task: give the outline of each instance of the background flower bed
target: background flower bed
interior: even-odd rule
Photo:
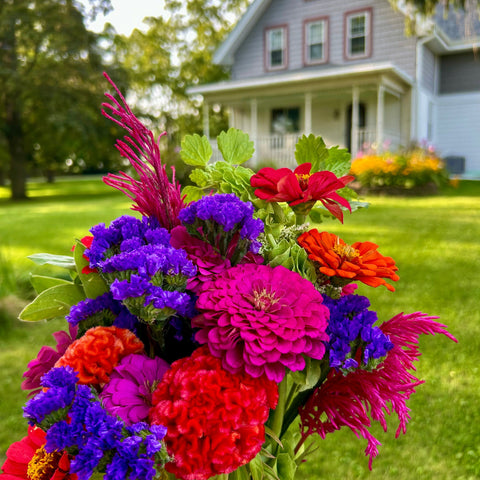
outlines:
[[[356,177],[357,187],[361,192],[382,192],[390,194],[399,194],[407,192],[417,194],[427,194],[436,193],[440,187],[445,186],[448,182],[448,173],[443,162],[432,148],[424,148],[420,146],[414,146],[394,152],[389,151],[378,152],[373,149],[366,151],[353,160],[350,172]]]
[[[390,198],[374,198],[369,209],[351,216],[343,226],[329,221],[328,230],[339,234],[348,242],[360,238],[368,238],[384,247],[396,260],[403,274],[394,296],[383,295],[380,291],[369,289],[369,297],[374,301],[381,320],[388,319],[407,305],[414,304],[420,310],[437,313],[459,340],[457,346],[442,337],[421,339],[422,358],[417,376],[428,379],[409,403],[413,415],[407,436],[394,439],[392,435],[375,431],[384,445],[371,474],[363,454],[363,444],[348,431],[335,433],[322,442],[318,454],[302,467],[305,479],[334,478],[353,479],[367,476],[371,480],[386,478],[407,480],[413,477],[420,479],[475,479],[480,475],[479,451],[476,440],[479,434],[480,409],[476,400],[480,384],[476,359],[480,345],[480,319],[475,292],[480,291],[480,278],[472,272],[472,259],[480,258],[480,227],[478,223],[480,182],[462,182],[460,188],[435,197],[394,199]],[[24,257],[40,250],[69,255],[64,239],[83,236],[91,225],[129,212],[129,204],[120,193],[113,191],[97,180],[90,182],[59,183],[53,186],[33,185],[34,201],[16,204],[0,200],[1,252],[14,265],[16,277],[22,277],[35,266]],[[0,364],[2,368],[2,396],[0,400],[0,455],[2,459],[9,443],[24,436],[25,424],[17,413],[26,399],[18,381],[27,364],[42,344],[54,344],[50,332],[60,329],[60,324],[34,325],[17,322],[7,331],[3,330],[0,341]],[[78,201],[77,190],[90,191],[89,198]],[[43,238],[38,237],[38,231],[46,232]],[[75,217],[67,213],[73,209],[76,213]],[[408,238],[409,249],[404,248]]]

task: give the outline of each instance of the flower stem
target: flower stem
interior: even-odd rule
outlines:
[[[271,428],[279,439],[282,429],[284,416],[286,407],[287,393],[287,379],[286,375],[280,383],[278,388],[279,396],[277,407],[274,411],[272,418]]]

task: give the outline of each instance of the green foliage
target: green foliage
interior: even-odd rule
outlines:
[[[237,129],[231,128],[226,132],[221,132],[217,139],[218,148],[226,162],[232,165],[239,165],[249,160],[254,155],[254,142],[250,140],[248,134]]]

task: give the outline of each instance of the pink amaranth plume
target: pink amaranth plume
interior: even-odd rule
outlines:
[[[129,135],[124,137],[125,141],[117,140],[116,147],[122,156],[128,159],[139,176],[139,181],[122,171],[117,175],[109,173],[103,180],[106,184],[121,191],[134,201],[132,209],[139,212],[143,215],[156,218],[160,223],[160,225],[170,231],[174,227],[180,224],[178,217],[179,212],[185,207],[184,199],[181,195],[181,187],[175,180],[175,170],[172,166],[173,177],[171,183],[168,178],[165,167],[161,161],[159,147],[152,132],[140,122],[132,112],[118,88],[105,72],[105,77],[113,87],[121,100],[122,104],[112,95],[107,93],[105,95],[112,103],[102,103],[102,114],[127,131]],[[165,131],[159,138],[167,133]],[[111,113],[104,110],[109,109]]]
[[[388,353],[384,361],[374,371],[369,371],[358,369],[345,376],[342,372],[332,369],[323,385],[315,391],[304,406],[299,411],[302,424],[302,443],[310,434],[317,433],[324,439],[326,434],[347,426],[359,437],[365,438],[368,442],[365,454],[369,456],[369,466],[371,470],[373,458],[377,456],[380,443],[368,430],[371,424],[371,419],[380,423],[385,431],[387,430],[386,415],[397,414],[399,421],[396,437],[406,432],[406,426],[410,418],[406,402],[415,391],[416,387],[424,382],[411,374],[408,370],[415,370],[413,362],[417,360],[421,354],[418,347],[419,334],[442,334],[456,342],[456,338],[445,330],[445,326],[433,320],[437,318],[418,312],[408,315],[400,314],[379,326],[382,332],[387,335],[395,346]]]

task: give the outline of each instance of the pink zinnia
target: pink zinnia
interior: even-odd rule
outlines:
[[[111,414],[119,417],[128,425],[147,420],[149,411],[152,406],[152,394],[170,366],[166,361],[158,357],[152,358],[139,354],[134,354],[124,357],[111,373],[109,382],[105,387],[100,396],[106,410]]]
[[[323,385],[315,391],[304,406],[299,411],[302,423],[303,440],[315,432],[325,439],[326,434],[347,426],[358,436],[364,437],[368,442],[365,452],[369,457],[369,468],[371,469],[373,458],[377,456],[380,443],[368,430],[371,424],[370,418],[380,423],[385,431],[387,430],[386,416],[395,412],[400,420],[396,435],[406,432],[406,426],[410,417],[406,402],[415,391],[416,387],[425,382],[415,377],[409,370],[415,370],[414,363],[420,355],[418,341],[420,334],[442,334],[455,341],[455,337],[445,330],[445,326],[434,321],[434,317],[418,312],[409,315],[399,314],[379,327],[387,335],[395,346],[389,351],[385,360],[374,371],[369,371],[358,369],[345,376],[342,372],[332,369]]]
[[[101,106],[110,111],[102,110],[104,116],[125,129],[130,136],[125,136],[125,141],[117,140],[117,148],[122,156],[128,159],[138,175],[139,180],[121,171],[118,175],[108,174],[104,179],[105,183],[121,191],[134,201],[133,209],[145,216],[155,217],[160,223],[160,225],[170,231],[175,226],[181,224],[177,214],[185,207],[184,199],[181,195],[181,187],[175,180],[175,171],[172,166],[173,177],[171,183],[168,178],[165,167],[161,161],[159,146],[152,132],[138,120],[129,107],[120,91],[108,76],[104,74],[119,96],[122,104],[109,94],[104,94],[113,104],[105,103]]]
[[[280,382],[285,374],[285,367],[293,371],[302,370],[305,366],[304,355],[321,360],[325,351],[324,341],[329,339],[325,332],[330,311],[323,305],[323,298],[310,282],[282,266],[273,267],[261,265],[245,264],[226,270],[213,281],[203,285],[198,292],[197,310],[201,313],[191,321],[194,327],[201,328],[195,338],[202,344],[207,343],[212,354],[222,359],[222,365],[228,371],[235,373],[244,370],[255,378],[265,374],[269,379]]]
[[[27,371],[22,375],[25,379],[20,386],[24,390],[32,390],[27,396],[33,396],[40,392],[42,388],[40,381],[42,376],[49,371],[64,354],[69,346],[74,342],[77,334],[78,327],[69,325],[69,333],[63,331],[59,331],[52,334],[57,343],[55,349],[49,346],[42,346],[36,358],[29,362]]]

